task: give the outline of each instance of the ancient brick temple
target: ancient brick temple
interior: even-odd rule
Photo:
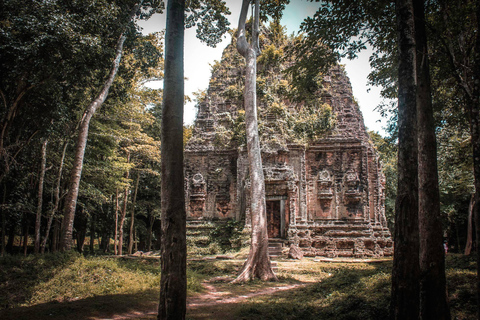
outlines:
[[[283,239],[285,243],[298,245],[306,256],[346,257],[377,257],[391,255],[393,248],[384,213],[384,179],[378,157],[365,128],[362,115],[353,97],[350,83],[342,67],[333,67],[323,79],[323,90],[318,96],[318,101],[330,106],[336,116],[335,127],[322,137],[306,144],[293,143],[287,140],[276,148],[269,147],[262,155],[265,179],[269,238]],[[192,138],[186,146],[185,157],[185,167],[187,219],[192,225],[196,221],[220,221],[226,219],[245,220],[246,224],[250,223],[249,173],[245,146],[235,143],[232,132],[237,118],[242,115],[243,108],[241,100],[233,101],[225,93],[242,73],[240,67],[221,71],[214,68],[212,79],[222,79],[216,82],[211,81],[205,100],[200,103]],[[267,112],[263,117],[266,126],[282,119]],[[265,102],[259,104],[259,113],[269,103]]]

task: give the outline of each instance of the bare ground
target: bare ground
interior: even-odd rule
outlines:
[[[0,320],[16,320],[29,319],[74,320],[79,319],[102,320],[111,319],[115,320],[138,319],[156,319],[158,296],[154,291],[137,295],[121,295],[103,296],[74,301],[62,302],[55,302],[6,310],[0,313]],[[255,286],[238,284],[234,285],[228,284],[233,278],[225,277],[217,277],[203,282],[204,292],[187,298],[187,319],[199,320],[204,319],[233,319],[233,315],[241,302],[249,298],[265,295],[271,295],[305,286],[307,283],[286,284],[282,283],[261,283]],[[237,286],[233,291],[231,286]]]

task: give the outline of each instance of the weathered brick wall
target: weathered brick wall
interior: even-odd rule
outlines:
[[[336,115],[336,124],[334,129],[322,138],[305,145],[299,145],[277,137],[278,147],[273,144],[264,149],[263,157],[269,230],[274,237],[284,238],[286,242],[298,245],[307,256],[348,257],[378,257],[392,254],[393,246],[386,224],[384,208],[384,178],[376,152],[371,144],[358,106],[353,97],[350,83],[342,68],[338,66],[333,68],[324,79],[322,91],[319,95],[319,100],[330,105]],[[232,218],[250,223],[249,175],[245,148],[231,140],[231,131],[236,118],[243,107],[226,98],[224,94],[242,73],[234,67],[228,70],[224,82],[218,81],[208,89],[207,99],[200,104],[192,139],[186,146],[185,159],[185,180],[187,215],[190,221],[207,220],[212,221]],[[267,115],[265,127],[278,120],[274,115]],[[213,74],[216,79],[222,74]]]

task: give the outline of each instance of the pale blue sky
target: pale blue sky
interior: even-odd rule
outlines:
[[[196,38],[194,29],[187,29],[185,35],[185,75],[188,80],[185,83],[185,93],[193,98],[192,93],[207,88],[210,76],[210,65],[216,60],[220,60],[223,49],[230,43],[230,37],[226,35],[224,40],[215,48],[211,48],[202,43]],[[340,62],[345,66],[348,75],[351,81],[354,95],[359,104],[363,114],[366,126],[371,130],[378,131],[383,134],[382,126],[386,125],[384,119],[380,124],[377,120],[381,120],[380,114],[373,109],[381,102],[380,93],[380,88],[374,87],[367,87],[367,76],[370,69],[368,59],[370,52],[365,52],[360,54],[358,59],[351,61],[345,59]],[[306,17],[314,14],[318,7],[318,3],[302,0],[291,0],[284,13],[282,24],[286,25],[288,34],[298,31],[300,24]],[[165,26],[165,14],[152,17],[149,21],[140,23],[146,33],[163,30]],[[226,0],[227,5],[232,13],[229,18],[231,24],[230,28],[236,28],[238,21],[241,5],[241,1],[237,0]],[[186,103],[184,121],[187,124],[192,124],[195,117],[195,113],[194,102]],[[158,82],[157,87],[163,84]]]

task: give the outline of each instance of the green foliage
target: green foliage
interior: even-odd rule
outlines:
[[[382,96],[392,99],[396,97],[397,58],[396,47],[396,34],[394,2],[386,0],[376,1],[362,0],[358,1],[344,0],[321,2],[317,11],[312,17],[308,17],[301,25],[301,30],[305,32],[305,36],[298,36],[295,45],[288,50],[299,57],[289,69],[298,88],[315,88],[315,83],[311,81],[313,73],[326,70],[340,59],[346,57],[353,60],[359,51],[366,49],[367,44],[374,49],[370,59],[372,70],[368,78],[370,83],[382,87]],[[379,105],[379,109],[389,116],[392,111],[388,105]]]
[[[240,221],[233,220],[229,220],[224,223],[218,224],[218,226],[210,232],[209,237],[211,241],[218,243],[218,244],[223,252],[234,250],[240,250],[242,243],[242,231],[244,227],[244,222]]]
[[[468,224],[468,213],[471,196],[474,192],[473,161],[471,154],[471,140],[467,124],[459,121],[455,126],[445,126],[437,130],[438,158],[439,182],[441,209],[442,218],[444,227],[448,235],[448,241],[450,249],[455,252],[463,252],[466,244],[466,232]]]
[[[383,172],[385,176],[385,213],[388,226],[393,235],[394,230],[395,212],[395,207],[397,188],[397,143],[392,138],[384,137],[377,133],[370,131],[369,135],[372,142],[378,152],[382,166]]]
[[[258,69],[256,83],[258,111],[258,122],[262,151],[268,153],[286,149],[289,143],[307,144],[325,136],[334,128],[336,115],[332,111],[331,107],[321,102],[320,97],[323,88],[322,83],[324,74],[317,71],[314,77],[307,80],[316,82],[315,88],[298,87],[292,84],[292,77],[287,68],[297,57],[285,55],[285,50],[296,42],[295,37],[287,37],[284,27],[277,21],[272,21],[268,27],[263,26],[260,38],[261,54],[257,57]],[[215,123],[215,142],[216,146],[242,148],[245,144],[245,115],[242,107],[243,103],[244,80],[243,71],[245,64],[244,60],[237,51],[235,45],[235,32],[231,43],[223,52],[222,60],[212,65],[212,75],[209,87],[209,95],[213,97],[218,94],[228,104],[235,105],[237,110],[232,114],[233,121],[228,121],[224,119]]]
[[[226,16],[230,14],[228,7],[226,7],[225,2],[217,0],[210,0],[204,1],[196,0],[188,1],[188,5],[186,8],[187,15],[185,21],[186,28],[196,26],[196,36],[203,42],[212,47],[216,47],[217,44],[222,41],[223,34],[227,31],[230,24]]]
[[[295,118],[293,120],[293,130],[298,140],[313,141],[322,137],[334,127],[335,123],[335,118],[332,109],[329,105],[323,105],[318,107],[307,106],[302,108]]]

